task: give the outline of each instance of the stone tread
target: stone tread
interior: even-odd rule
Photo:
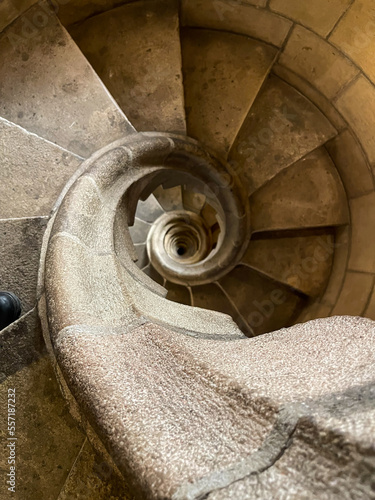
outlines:
[[[289,85],[277,77],[272,75],[266,82],[254,103],[235,141],[229,156],[230,163],[245,183],[250,195],[284,169],[332,139],[337,133],[324,115],[307,99]]]
[[[152,131],[186,133],[183,84],[181,65],[178,6],[176,1],[164,0],[158,2],[143,0],[125,5],[88,19],[70,30],[74,39],[133,125],[140,131]]]
[[[211,30],[184,28],[181,36],[185,93],[185,101],[187,113],[187,130],[189,135],[197,139],[213,151],[226,158],[242,124],[273,64],[276,53],[275,49],[265,44],[246,37],[229,33]]]
[[[74,42],[59,22],[53,10],[44,5],[42,10],[39,4],[32,7],[19,19],[0,34],[0,93],[1,97],[0,116],[21,126],[80,156],[86,157],[106,144],[135,131],[132,127]],[[24,26],[25,20],[36,17],[42,28],[37,28],[32,24]]]
[[[4,119],[0,118],[0,219],[45,216],[49,215],[57,199],[65,185],[81,164],[82,158]]]

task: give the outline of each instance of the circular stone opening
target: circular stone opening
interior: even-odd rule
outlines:
[[[147,238],[147,249],[148,257],[152,265],[158,272],[162,276],[166,279],[175,282],[185,281],[184,277],[189,276],[193,281],[195,276],[200,276],[204,270],[204,264],[207,259],[214,250],[214,238],[210,227],[200,215],[192,212],[180,210],[180,211],[167,212],[160,216],[153,224]]]
[[[237,178],[231,171],[230,167],[204,152],[194,141],[183,140],[168,158],[168,168],[150,174],[129,191],[126,201],[133,210],[134,218],[130,224],[129,230],[138,256],[137,263],[138,267],[154,280],[166,287],[170,284],[188,286],[198,286],[211,283],[228,273],[239,261],[247,247],[250,235],[250,222],[247,196],[241,185],[237,184]]]
[[[170,222],[164,218],[160,225],[165,224],[165,228],[161,227],[161,232],[164,232],[164,248],[166,253],[170,258],[186,265],[198,262],[204,259],[212,249],[212,238],[210,230],[203,221],[191,214],[185,211],[186,222],[181,220],[181,212],[176,213],[176,221]]]

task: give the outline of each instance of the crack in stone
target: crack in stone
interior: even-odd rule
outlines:
[[[213,492],[226,488],[248,476],[261,474],[274,465],[283,455],[289,447],[293,435],[301,418],[309,416],[318,411],[336,415],[344,416],[360,409],[373,409],[375,405],[375,387],[374,382],[364,386],[357,386],[343,392],[330,394],[317,399],[306,400],[302,402],[296,402],[283,407],[280,410],[275,424],[261,447],[248,457],[223,470],[214,472],[205,476],[193,483],[185,483],[172,495],[172,500],[202,500],[208,497]]]
[[[193,483],[187,483],[181,486],[172,496],[172,500],[202,500],[208,496],[212,492],[228,487],[232,484],[248,476],[261,473],[273,466],[280,458],[289,446],[293,434],[301,417],[306,415],[308,409],[303,405],[298,403],[286,406],[279,411],[277,420],[275,424],[261,447],[255,452],[248,457],[223,470],[217,471],[205,476]]]

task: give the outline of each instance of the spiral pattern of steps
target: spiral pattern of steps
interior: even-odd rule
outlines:
[[[334,2],[322,12],[321,0],[303,9],[295,1],[141,0],[133,2],[58,0],[51,2],[24,1],[17,7],[7,1],[0,4],[0,288],[16,294],[22,302],[22,317],[0,332],[2,399],[12,384],[19,387],[20,401],[36,420],[20,417],[20,436],[38,459],[20,451],[19,499],[117,498],[147,497],[162,498],[272,498],[276,491],[294,492],[292,498],[341,498],[350,489],[355,498],[371,498],[371,483],[361,457],[373,422],[371,321],[336,318],[299,326],[308,320],[346,314],[375,319],[375,254],[372,242],[375,213],[373,169],[375,150],[372,134],[375,112],[374,68],[371,59],[373,23],[369,0]],[[312,444],[318,432],[333,432],[326,484],[313,479],[314,470],[295,466],[305,451],[318,463],[322,456]],[[341,447],[336,438],[351,444],[344,467],[349,480],[338,482],[335,458]],[[58,380],[78,428],[59,393],[42,338],[40,321]],[[295,432],[296,439],[279,468],[273,464]],[[335,415],[336,400],[345,406]],[[318,422],[306,430],[304,420]],[[39,428],[44,427],[48,440],[42,439]],[[250,480],[263,474],[265,483]],[[298,476],[309,479],[302,488]],[[186,407],[193,417],[184,419]],[[42,265],[38,268],[43,239]],[[136,421],[143,422],[143,435]],[[124,397],[130,409],[119,402]]]

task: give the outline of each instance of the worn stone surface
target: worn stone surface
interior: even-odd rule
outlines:
[[[224,489],[214,491],[207,497],[211,500],[277,498],[283,500],[312,500],[317,498],[326,500],[339,499],[365,499],[373,497],[372,472],[374,458],[373,451],[364,440],[368,439],[374,416],[374,387],[370,385],[343,393],[335,394],[330,398],[325,398],[314,404],[314,418],[317,423],[317,429],[308,421],[300,422],[282,454],[277,461],[265,470],[259,470]],[[363,454],[363,460],[360,466],[353,463],[353,457]]]
[[[374,276],[366,273],[349,272],[346,273],[344,284],[332,313],[334,315],[348,315],[359,316],[363,315],[365,308],[374,285]]]
[[[81,403],[87,402],[89,419],[97,423],[97,428],[120,468],[134,479],[140,490],[154,496],[172,496],[176,499],[188,497],[186,492],[195,492],[192,498],[213,490],[218,483],[223,487],[254,472],[265,470],[272,466],[288,442],[291,434],[296,427],[313,442],[317,433],[321,447],[313,449],[317,460],[322,460],[327,446],[333,450],[332,459],[338,465],[335,436],[324,437],[324,432],[335,429],[334,433],[345,433],[350,446],[347,462],[353,474],[351,482],[368,488],[370,479],[362,460],[365,451],[357,447],[359,441],[373,443],[372,429],[363,425],[360,435],[352,429],[344,413],[340,413],[340,423],[321,419],[317,425],[310,417],[337,410],[334,414],[338,419],[337,405],[360,410],[359,398],[368,384],[373,383],[374,343],[374,322],[359,318],[335,317],[294,326],[253,339],[239,340],[228,343],[194,338],[170,332],[154,325],[144,325],[131,333],[106,335],[87,328],[71,327],[62,332],[57,347],[59,360],[73,392]],[[335,486],[316,476],[313,468],[306,468],[306,480],[325,485],[333,494]],[[293,470],[287,470],[286,474],[293,481]],[[293,460],[289,465],[298,468],[299,461]],[[103,399],[109,400],[106,406],[102,406]],[[363,397],[371,404],[369,396]]]
[[[85,500],[133,500],[133,496],[128,490],[123,478],[118,475],[110,464],[102,457],[97,454],[87,439],[82,448],[57,499],[58,500],[70,500],[74,499]]]
[[[346,14],[337,26],[329,39],[334,44],[351,58],[357,65],[363,69],[364,73],[368,75],[371,80],[375,83],[375,69],[374,65],[375,47],[374,35],[375,31],[375,8],[372,0],[355,0]]]
[[[332,307],[336,302],[345,277],[349,253],[350,247],[351,230],[350,225],[343,226],[335,228],[335,233],[334,246],[331,250],[327,247],[327,251],[333,251],[333,264],[331,270],[329,282],[324,294],[323,301],[324,302]],[[327,318],[328,315],[322,316]],[[310,319],[314,319],[313,315]]]
[[[182,33],[182,48],[188,135],[197,139],[208,147],[226,157],[240,128],[264,81],[267,76],[276,54],[274,49],[264,44],[245,37],[218,31],[195,29],[184,29]]]
[[[358,142],[351,132],[347,130],[326,144],[326,147],[338,170],[349,198],[359,197],[373,191],[374,187],[374,181],[371,170],[369,166],[366,158]]]
[[[252,227],[253,232],[275,230],[302,229],[317,227],[339,226],[348,223],[349,218],[346,195],[338,174],[330,158],[324,149],[319,149],[299,161],[281,172],[252,196],[250,200]]]
[[[62,189],[70,177],[78,168],[81,162],[80,158],[57,146],[36,136],[5,120],[0,119],[0,147],[1,151],[0,164],[0,219],[40,216],[48,216]]]
[[[0,336],[1,361],[0,376],[1,381],[5,378],[17,372],[26,366],[37,360],[45,354],[44,343],[40,323],[36,309],[34,309],[23,316],[16,322],[1,331]]]
[[[50,247],[46,263],[46,274],[47,278],[46,287],[48,288],[47,301],[54,297],[54,309],[48,311],[50,327],[52,331],[58,330],[70,322],[96,325],[99,318],[101,322],[108,322],[113,325],[120,325],[123,320],[131,324],[135,320],[130,301],[126,302],[117,276],[113,258],[109,255],[98,256],[88,249],[77,239],[68,235],[55,236]],[[60,288],[64,293],[57,293]]]
[[[319,91],[307,81],[289,69],[277,63],[272,67],[272,72],[277,76],[293,87],[310,100],[327,118],[336,130],[339,131],[343,130],[347,128],[347,124],[331,102]]]
[[[234,294],[227,293],[225,289],[218,283],[212,283],[205,285],[192,287],[192,305],[195,307],[199,307],[215,311],[219,311],[232,317],[236,322],[238,326],[244,334],[250,337],[254,335],[254,331],[245,317],[238,309]]]
[[[250,111],[231,150],[229,158],[231,164],[239,175],[246,181],[248,192],[251,194],[285,168],[298,160],[330,139],[336,134],[334,129],[318,109],[289,85],[273,75],[265,84]]]
[[[250,336],[263,334],[280,328],[280,325],[284,326],[288,326],[292,324],[294,319],[304,305],[304,299],[298,295],[289,287],[278,281],[271,279],[267,276],[243,265],[239,265],[223,278],[218,281],[235,307],[234,319],[247,335],[251,332]]]
[[[351,0],[314,0],[307,8],[305,4],[299,0],[270,0],[270,9],[291,18],[301,24],[310,28],[321,36],[326,37],[331,31],[339,19],[345,11],[351,5]]]
[[[65,0],[59,1],[58,9],[57,13],[59,18],[64,26],[69,26],[83,21],[84,20],[122,5],[127,3],[131,3],[133,0],[91,0],[88,2],[82,2],[82,0]]]
[[[128,134],[134,130],[68,34],[57,20],[53,11],[45,10],[38,5],[31,8],[22,18],[11,25],[0,37],[0,93],[1,97],[0,116],[5,118],[79,155],[86,157],[104,145]],[[24,25],[26,19],[35,19],[39,20],[39,28],[32,25]]]
[[[57,498],[60,491],[73,465],[84,440],[84,436],[77,428],[60,393],[49,359],[45,357],[9,377],[0,387],[0,401],[2,408],[7,408],[8,390],[15,389],[16,409],[16,428],[15,432],[17,461],[16,466],[16,498],[21,500],[30,499],[51,500]],[[7,438],[7,413],[2,411],[0,436],[3,450],[8,442]],[[2,471],[9,471],[6,452],[0,455],[0,462]],[[0,486],[0,498],[10,498],[10,494],[6,489],[5,479]]]
[[[110,452],[123,471],[129,472],[140,488],[152,496],[170,496],[183,480],[207,473],[213,468],[228,465],[258,448],[266,435],[268,425],[260,414],[256,419],[253,406],[240,405],[241,411],[237,414],[230,408],[230,400],[222,406],[220,394],[213,387],[204,394],[197,388],[202,375],[193,372],[184,361],[182,365],[172,354],[169,346],[162,350],[156,348],[146,328],[125,336],[120,333],[111,339],[116,343],[116,350],[122,359],[121,368],[112,373],[112,368],[118,365],[120,358],[112,359],[111,368],[104,371],[102,363],[93,362],[96,373],[94,380],[102,379],[104,392],[96,392],[99,398],[113,398],[105,388],[111,376],[111,386],[122,390],[122,397],[105,409],[105,419],[108,423],[116,419],[116,424],[112,426]],[[65,332],[58,342],[60,346],[65,345],[60,360],[68,365],[70,387],[74,378],[83,382],[81,395],[87,398],[89,388],[68,359],[72,353],[71,342],[74,336],[73,328]],[[90,333],[84,329],[79,337],[86,342],[84,358],[93,360],[97,357],[92,348]],[[109,350],[105,348],[103,342],[107,345],[108,336],[100,334],[97,338],[96,353],[99,348],[103,355],[102,360],[108,363]],[[152,468],[147,465],[146,456],[152,456]],[[145,349],[141,349],[138,340],[146,340]],[[128,361],[123,357],[124,349],[131,355]],[[207,425],[214,417],[215,425]],[[128,452],[132,457],[126,465]],[[77,346],[83,358],[79,340]],[[148,336],[151,342],[147,341],[142,332]],[[171,441],[178,446],[172,447]],[[73,372],[77,375],[72,378]]]
[[[184,287],[170,282],[166,282],[164,286],[168,291],[168,293],[166,297],[167,299],[173,301],[187,305],[192,305],[192,303],[190,293],[187,287]]]
[[[16,19],[19,15],[27,10],[30,6],[34,4],[38,0],[3,0],[0,4],[0,32],[9,24]]]
[[[352,226],[351,248],[348,268],[353,271],[370,272],[375,272],[375,261],[374,244],[373,239],[375,236],[373,229],[375,226],[375,192],[355,199],[350,201],[351,220]]]
[[[375,319],[375,289],[373,289],[371,294],[370,299],[367,306],[365,311],[364,316],[369,318],[373,320]]]
[[[361,76],[342,93],[337,100],[337,109],[341,112],[353,129],[367,154],[372,166],[375,164],[375,139],[372,131],[375,121],[375,88],[368,80]]]
[[[334,238],[331,231],[318,235],[302,236],[292,235],[288,237],[282,237],[268,238],[250,241],[249,247],[241,261],[280,282],[313,297],[319,296],[325,290],[330,274],[334,251]]]
[[[359,70],[337,50],[333,49],[331,45],[321,38],[310,31],[300,26],[296,26],[288,40],[287,44],[279,60],[280,64],[285,66],[304,78],[314,86],[328,98],[331,99],[352,79],[359,74]]]
[[[184,26],[199,27],[228,31],[249,36],[271,44],[280,47],[287,36],[292,23],[288,20],[264,9],[260,9],[244,3],[228,0],[182,0],[181,13],[182,11],[182,23]]]
[[[40,252],[43,236],[48,220],[47,218],[32,218],[28,219],[0,220],[0,284],[2,290],[10,291],[16,294],[21,300],[23,313],[25,313],[34,307],[36,303],[36,292]]]
[[[73,37],[117,102],[136,129],[140,131],[164,131],[186,133],[179,30],[178,9],[177,2],[166,0],[157,2],[146,0],[132,3],[91,18],[71,30]]]

